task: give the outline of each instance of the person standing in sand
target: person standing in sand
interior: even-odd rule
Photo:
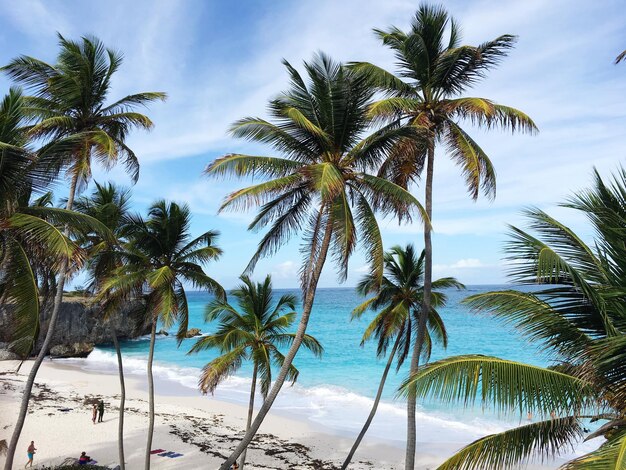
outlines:
[[[95,426],[96,422],[96,421],[98,410],[96,403],[93,403],[92,410],[92,421]]]
[[[31,441],[30,445],[28,447],[27,451],[28,461],[25,466],[24,468],[25,468],[30,464],[31,469],[32,468],[35,451],[38,450],[35,448],[34,441]]]
[[[103,422],[104,407],[104,403],[103,400],[100,400],[98,404],[98,421],[99,423]]]

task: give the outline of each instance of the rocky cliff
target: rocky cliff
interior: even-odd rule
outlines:
[[[72,299],[63,302],[51,344],[50,355],[58,357],[78,357],[88,355],[95,345],[111,343],[111,323],[114,327],[120,339],[132,339],[149,333],[149,326],[144,323],[144,316],[139,302],[130,302],[124,306],[120,312],[107,320],[103,320],[101,310],[96,306],[90,305],[86,299]],[[6,349],[11,339],[11,319],[13,308],[12,304],[0,305],[0,349]],[[51,308],[44,308],[41,315],[41,329],[42,333],[38,341],[35,353],[39,351],[45,333],[47,329]],[[9,357],[8,353],[0,351],[0,359]]]

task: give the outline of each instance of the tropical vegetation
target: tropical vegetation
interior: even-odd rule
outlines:
[[[119,187],[111,183],[105,185],[95,182],[95,187],[90,196],[82,196],[75,201],[75,210],[93,217],[107,227],[114,237],[109,239],[101,237],[96,233],[88,233],[79,242],[89,255],[86,267],[90,281],[87,291],[93,293],[98,292],[105,281],[116,273],[123,263],[123,244],[128,242],[127,238],[132,222],[130,210],[130,189]],[[118,425],[118,453],[120,470],[125,470],[124,444],[123,443],[126,391],[121,350],[113,316],[119,313],[119,303],[112,300],[101,303],[104,316],[108,317],[111,336],[116,352],[120,385],[120,399]]]
[[[139,174],[139,163],[136,155],[126,144],[127,135],[134,128],[151,129],[152,123],[148,117],[132,109],[166,97],[164,93],[154,92],[133,94],[107,105],[106,101],[111,85],[111,79],[122,63],[121,55],[106,47],[96,38],[83,37],[81,41],[70,41],[59,35],[60,50],[54,66],[30,56],[19,56],[1,69],[14,81],[33,93],[24,98],[23,116],[27,121],[23,131],[32,140],[45,142],[44,147],[54,147],[47,149],[46,168],[48,175],[52,177],[64,171],[70,180],[66,210],[71,212],[76,193],[90,181],[93,159],[108,168],[122,159],[135,181]],[[11,468],[14,454],[26,414],[33,383],[40,365],[47,353],[61,305],[65,283],[72,270],[68,256],[61,258],[57,271],[56,292],[47,331],[39,353],[30,371],[18,420],[9,445],[6,468]],[[58,148],[59,143],[71,141],[72,145]],[[69,229],[65,229],[64,236],[69,236]],[[36,295],[30,302],[38,301]]]
[[[378,280],[382,280],[384,248],[375,212],[406,219],[413,214],[423,218],[422,206],[410,193],[396,184],[367,172],[379,165],[395,142],[417,139],[419,130],[393,123],[367,134],[372,124],[367,111],[375,92],[363,77],[320,53],[313,60],[304,64],[308,77],[308,83],[290,63],[283,61],[291,81],[289,90],[270,101],[269,109],[274,122],[255,117],[244,118],[233,125],[231,131],[234,136],[272,145],[283,157],[232,154],[216,159],[206,171],[211,176],[230,174],[238,176],[263,175],[268,180],[232,193],[225,199],[221,209],[244,210],[251,206],[261,206],[249,229],[257,231],[269,226],[246,270],[251,271],[260,258],[274,253],[295,234],[304,232],[302,251],[304,257],[300,273],[303,303],[296,335],[273,385],[251,426],[239,445],[220,468],[228,470],[250,442],[273,403],[287,376],[294,358],[303,340],[311,313],[320,276],[329,252],[334,256],[340,280],[346,280],[349,258],[355,249],[359,235],[373,274]]]
[[[424,251],[418,256],[413,245],[409,244],[405,247],[395,246],[385,253],[384,260],[385,272],[381,283],[371,273],[364,276],[357,286],[357,292],[364,296],[376,294],[355,308],[352,313],[352,319],[361,318],[367,310],[377,311],[376,315],[367,327],[363,335],[361,345],[372,339],[377,339],[377,356],[382,359],[391,347],[371,411],[342,466],[342,470],[347,468],[374,418],[383,392],[387,376],[394,360],[398,371],[412,351],[423,303]],[[424,363],[430,359],[433,344],[440,344],[445,350],[448,342],[448,335],[442,318],[437,309],[445,306],[448,297],[443,290],[452,288],[464,289],[464,285],[451,276],[433,281],[432,301],[424,337],[424,347],[421,352]]]
[[[261,394],[264,400],[269,392],[272,380],[272,366],[280,368],[286,360],[279,348],[291,345],[296,335],[287,331],[296,320],[296,309],[297,298],[292,294],[284,294],[273,304],[273,294],[271,276],[267,275],[263,282],[255,283],[246,275],[240,278],[242,284],[229,295],[237,300],[239,309],[222,299],[216,299],[207,305],[205,318],[207,322],[218,322],[215,332],[198,340],[189,352],[196,353],[209,349],[217,349],[222,354],[205,366],[199,378],[199,388],[204,393],[212,393],[221,382],[239,370],[244,361],[249,360],[253,363],[252,378],[246,428],[247,432],[252,421],[257,383],[259,378]],[[305,334],[302,339],[303,346],[320,358],[324,347],[312,336]],[[292,364],[289,369],[287,378],[292,384],[296,382],[300,371]],[[240,470],[244,469],[246,457],[246,449],[239,460]]]
[[[410,370],[413,375],[417,371],[425,337],[427,317],[432,301],[432,267],[433,187],[436,146],[440,145],[461,170],[471,197],[476,201],[481,191],[488,197],[495,198],[496,178],[494,166],[487,155],[463,127],[464,122],[483,128],[501,127],[513,131],[536,132],[536,126],[526,114],[514,108],[496,103],[486,98],[463,96],[465,92],[494,68],[513,46],[516,38],[508,33],[477,46],[462,45],[460,26],[443,7],[421,4],[407,33],[393,26],[387,30],[374,30],[381,42],[395,53],[397,71],[396,75],[368,62],[353,62],[351,67],[368,78],[371,83],[388,95],[370,106],[370,115],[387,122],[400,122],[405,126],[419,129],[424,136],[419,145],[408,145],[404,141],[395,146],[379,170],[379,176],[406,188],[426,173],[424,188],[426,215],[431,224],[424,224],[425,269],[422,316],[419,321],[417,337],[411,359]],[[406,470],[414,470],[416,433],[415,414],[415,402],[411,393],[408,398]]]
[[[152,369],[158,321],[167,329],[178,323],[177,337],[180,343],[188,330],[189,311],[185,287],[185,283],[197,289],[213,293],[219,298],[224,298],[225,294],[222,286],[204,272],[203,265],[218,259],[222,252],[215,244],[218,232],[208,231],[193,239],[189,232],[191,215],[188,206],[161,200],[154,203],[149,209],[147,220],[135,215],[128,229],[128,240],[121,255],[124,261],[103,283],[97,299],[117,306],[133,294],[135,298],[143,297],[145,301],[146,320],[150,327],[150,344],[147,369],[149,397],[149,423],[145,459],[145,469],[150,468],[155,409],[154,398],[154,385]]]
[[[214,352],[199,377],[199,390],[209,394],[250,360],[252,371],[245,434],[220,469],[228,470],[238,458],[243,470],[248,448],[283,387],[300,376],[293,360],[302,346],[318,357],[323,346],[308,332],[320,280],[328,261],[336,268],[339,283],[346,281],[354,252],[360,248],[368,265],[356,292],[369,297],[351,312],[354,320],[373,312],[361,342],[376,341],[376,359],[386,359],[373,406],[342,467],[348,469],[377,412],[392,365],[409,371],[398,393],[407,399],[406,470],[415,469],[417,401],[427,399],[467,407],[479,406],[518,418],[530,414],[537,420],[473,441],[444,462],[439,469],[507,469],[530,461],[562,455],[581,439],[603,438],[599,448],[564,464],[562,469],[626,469],[626,170],[620,167],[609,182],[595,172],[593,187],[570,198],[562,206],[587,216],[593,236],[584,236],[538,208],[527,209],[528,229],[510,227],[505,260],[516,288],[472,295],[463,302],[468,309],[514,327],[554,360],[548,368],[477,354],[449,357],[429,363],[434,345],[447,346],[448,336],[441,313],[448,290],[465,287],[452,276],[433,280],[433,206],[434,166],[444,155],[459,167],[472,200],[496,197],[496,178],[494,165],[467,127],[537,133],[535,122],[520,110],[469,94],[469,89],[487,76],[513,48],[517,37],[507,34],[475,46],[463,44],[458,24],[442,6],[420,5],[406,32],[394,26],[374,32],[395,57],[394,73],[368,62],[339,63],[320,52],[299,69],[284,59],[289,86],[268,102],[268,118],[245,116],[230,127],[230,135],[264,149],[259,156],[232,152],[210,161],[204,175],[213,178],[235,177],[252,183],[225,196],[219,211],[256,211],[248,230],[263,233],[236,289],[228,293],[206,270],[223,257],[216,230],[191,230],[192,216],[188,205],[161,199],[149,205],[143,215],[135,212],[128,187],[91,181],[96,165],[106,170],[121,162],[133,184],[139,179],[140,156],[127,143],[135,130],[151,130],[152,119],[137,111],[167,97],[164,92],[140,92],[111,101],[112,84],[122,64],[122,55],[91,36],[72,41],[58,34],[58,53],[53,64],[22,54],[0,69],[13,84],[0,101],[0,308],[10,316],[10,350],[20,358],[19,367],[33,357],[10,440],[0,440],[0,453],[6,452],[5,470],[11,470],[39,368],[50,349],[67,285],[80,274],[86,287],[73,286],[79,295],[87,296],[108,323],[117,358],[121,392],[118,429],[119,466],[125,468],[124,438],[125,386],[122,351],[115,325],[123,321],[121,305],[134,304],[150,332],[147,370],[149,404],[145,467],[149,470],[156,411],[153,372],[158,327],[175,330],[179,348],[189,329],[189,289],[200,290],[212,296],[204,317],[213,330],[195,342],[189,353]],[[252,276],[260,259],[274,255],[292,241],[299,242],[302,259],[299,275],[301,296],[275,293],[269,274],[256,283]],[[424,250],[419,254],[412,244],[385,249],[380,222],[416,223],[423,232]],[[424,189],[424,206],[413,193],[418,185]],[[262,398],[254,416],[257,390]],[[615,64],[626,59],[626,51],[617,56]]]
[[[568,462],[562,469],[623,469],[626,465],[626,370],[623,362],[626,355],[626,169],[620,168],[611,183],[605,183],[596,171],[594,187],[573,197],[562,206],[579,211],[587,217],[596,236],[592,244],[587,244],[571,228],[537,208],[527,210],[531,232],[512,226],[506,252],[512,266],[510,274],[513,284],[542,285],[542,289],[533,291],[512,289],[473,295],[463,301],[472,309],[486,312],[513,326],[532,343],[541,345],[555,359],[552,367],[544,368],[489,356],[471,355],[450,357],[425,366],[404,385],[405,392],[471,407],[478,403],[505,413],[522,415],[528,411],[540,420],[500,433],[486,436],[466,446],[439,467],[445,469],[511,468],[533,457],[544,459],[564,452],[583,436],[583,419],[605,423],[585,439],[602,436],[607,439],[597,450]]]

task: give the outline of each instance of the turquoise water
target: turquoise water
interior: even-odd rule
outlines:
[[[308,332],[321,342],[325,350],[321,361],[305,350],[300,350],[294,364],[301,371],[297,386],[283,388],[274,408],[277,412],[295,415],[340,433],[352,434],[358,430],[366,416],[376,391],[385,361],[376,359],[374,342],[360,347],[361,336],[373,313],[368,314],[358,321],[350,321],[350,311],[363,300],[350,288],[318,289]],[[468,295],[511,287],[507,286],[470,286],[464,291],[448,290],[448,306],[439,310],[449,334],[449,347],[444,351],[439,345],[433,348],[432,360],[459,354],[483,354],[545,366],[551,359],[539,350],[539,345],[530,345],[515,331],[489,316],[472,314],[459,302]],[[501,430],[520,421],[520,417],[499,417],[484,411],[445,407],[435,402],[420,403],[419,419],[429,426],[429,436],[422,436],[423,440],[467,441],[485,434]],[[184,340],[179,348],[174,337],[170,336],[157,339],[155,354],[156,373],[159,378],[176,382],[188,388],[191,394],[195,390],[200,369],[217,355],[211,351],[191,355],[186,355],[195,339]],[[379,437],[393,440],[393,436],[402,436],[405,414],[402,400],[395,397],[396,390],[407,374],[407,364],[398,374],[390,373],[379,414],[385,418],[377,418],[369,433]],[[215,398],[245,404],[248,398],[251,366],[246,363],[234,377],[226,381],[216,392]],[[124,342],[122,347],[127,371],[144,375],[149,342],[148,337]],[[205,333],[212,333],[214,325],[204,323],[204,307],[210,299],[208,294],[191,292],[189,296],[190,316],[190,327],[198,327]],[[115,366],[111,348],[97,349],[87,360],[88,367]],[[287,292],[299,294],[292,290],[276,290],[277,295]]]
[[[317,338],[325,349],[321,361],[302,348],[296,357],[295,364],[300,371],[299,383],[303,386],[336,385],[364,395],[373,395],[376,391],[385,360],[376,360],[374,340],[361,348],[360,343],[364,329],[375,314],[369,313],[359,320],[350,321],[350,313],[363,299],[356,295],[353,289],[319,289],[307,332]],[[506,286],[474,286],[462,291],[448,290],[448,306],[439,310],[449,334],[449,344],[446,350],[437,345],[433,348],[432,361],[449,356],[472,353],[498,356],[503,358],[540,365],[546,365],[548,358],[522,339],[518,333],[489,316],[472,314],[460,303],[464,297],[482,292],[504,288]],[[192,355],[186,355],[195,340],[185,339],[179,347],[174,337],[163,337],[158,340],[155,352],[155,360],[187,367],[201,367],[217,356],[216,352],[209,351]],[[200,328],[203,333],[212,333],[214,325],[203,323],[204,307],[211,298],[208,294],[193,292],[189,294],[190,326]],[[124,353],[133,356],[146,356],[150,340],[146,339],[123,342]],[[385,396],[391,398],[407,373],[406,363],[399,373],[389,377]],[[252,371],[251,364],[245,364],[237,375],[247,377]],[[291,290],[277,290],[276,294],[290,293],[299,294]]]

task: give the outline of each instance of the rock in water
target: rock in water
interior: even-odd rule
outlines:
[[[195,337],[200,336],[202,335],[201,330],[198,328],[192,328],[188,330],[186,334],[186,338],[191,338]]]

